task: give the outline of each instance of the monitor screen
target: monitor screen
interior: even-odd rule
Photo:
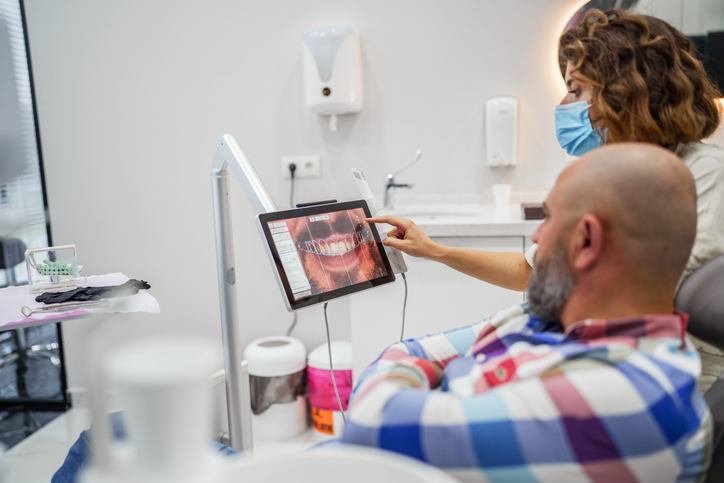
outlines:
[[[314,206],[284,211],[260,214],[259,218],[271,257],[276,267],[278,280],[287,300],[287,307],[293,310],[326,301],[394,281],[394,275],[375,227],[364,220],[370,215],[365,201],[355,201]]]

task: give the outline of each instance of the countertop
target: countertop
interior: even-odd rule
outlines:
[[[506,209],[499,209],[491,204],[479,204],[475,203],[461,204],[437,204],[418,203],[414,204],[400,204],[390,211],[390,215],[412,219],[429,237],[463,237],[522,236],[531,237],[542,220],[524,220],[522,216],[521,207],[519,203],[509,205]]]

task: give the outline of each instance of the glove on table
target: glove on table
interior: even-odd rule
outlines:
[[[51,304],[75,301],[90,301],[121,296],[133,295],[142,289],[149,289],[150,285],[146,281],[131,279],[121,285],[116,286],[94,287],[84,287],[65,292],[48,292],[40,294],[35,300],[42,303]]]

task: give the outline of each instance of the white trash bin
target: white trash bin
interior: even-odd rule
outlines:
[[[245,348],[244,357],[248,364],[249,373],[252,415],[253,436],[269,440],[281,440],[298,436],[307,429],[307,416],[305,390],[306,349],[300,341],[291,337],[273,336],[255,340]]]

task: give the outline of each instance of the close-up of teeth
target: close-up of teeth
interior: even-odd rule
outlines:
[[[310,241],[298,242],[299,249],[313,254],[325,256],[342,256],[358,247],[362,243],[369,238],[369,229],[364,229],[357,232],[344,235],[336,235],[328,238],[311,240]]]

